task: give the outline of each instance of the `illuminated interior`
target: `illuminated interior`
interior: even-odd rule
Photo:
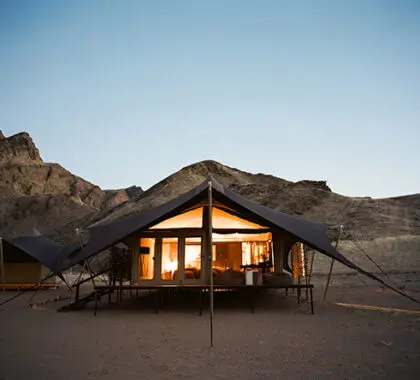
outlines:
[[[213,236],[213,274],[216,279],[227,273],[233,274],[243,279],[245,270],[249,268],[263,268],[270,271],[273,263],[272,259],[271,232],[259,232],[266,227],[231,214],[217,207],[213,207],[212,221],[214,230]],[[163,237],[160,259],[160,272],[155,277],[154,270],[155,239],[141,238],[141,251],[148,247],[150,252],[146,254],[140,254],[139,263],[139,279],[146,280],[155,278],[167,281],[172,280],[194,280],[206,278],[201,274],[204,257],[202,250],[202,240],[200,236],[183,238],[185,243],[179,253],[179,237]],[[171,230],[175,232],[178,229],[197,229],[197,236],[203,232],[204,207],[199,207],[162,221],[149,229],[153,231],[160,230]],[[227,230],[247,230],[252,233],[241,233],[235,232],[223,234]]]
[[[185,279],[200,279],[201,275],[202,249],[201,238],[186,238],[185,243],[185,248],[184,271],[184,275]]]
[[[165,220],[149,228],[152,230],[167,229],[167,230],[174,229],[197,228],[203,228],[203,206],[180,214]],[[213,228],[218,229],[263,229],[268,228],[246,220],[231,214],[218,208],[214,207],[213,208],[212,220]]]
[[[178,238],[163,238],[162,241],[162,252],[161,259],[162,257],[161,266],[161,278],[164,280],[178,280]]]
[[[271,259],[271,233],[251,234],[246,235],[237,233],[224,235],[215,233],[213,236],[213,272],[216,277],[223,272],[228,271],[242,272],[246,266],[258,266],[263,263],[268,263]],[[185,240],[185,247],[183,259],[183,278],[187,280],[200,279],[203,259],[202,250],[202,243],[200,237],[187,237]],[[179,279],[178,238],[162,238],[161,270],[160,278],[166,281]],[[139,259],[139,273],[138,278],[141,280],[150,280],[154,278],[155,238],[142,238]]]
[[[202,228],[203,216],[203,209],[201,206],[200,208],[194,209],[190,211],[185,212],[163,221],[150,228],[151,230],[160,229],[171,229],[194,228]]]
[[[138,260],[138,280],[152,280],[154,277],[154,269],[155,247],[155,238],[140,238],[140,250]]]
[[[185,248],[183,261],[184,263],[184,279],[198,279],[201,275],[202,249],[200,236],[195,238],[185,238]],[[165,238],[162,242],[162,255],[161,276],[163,280],[178,280],[178,275],[179,264],[178,259],[178,238]]]
[[[262,234],[256,234],[248,235],[236,234],[222,235],[222,239],[214,235],[218,235],[213,233],[213,242],[216,249],[216,254],[213,258],[213,266],[215,270],[222,271],[230,270],[233,271],[240,271],[245,266],[249,266],[253,265],[257,266],[261,263],[266,263],[271,260],[271,233],[264,233]]]
[[[241,218],[215,207],[212,207],[212,224],[214,229],[265,229],[266,227],[260,225]]]

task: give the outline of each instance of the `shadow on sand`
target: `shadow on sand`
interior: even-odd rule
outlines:
[[[179,290],[162,294],[159,301],[157,292],[153,291],[125,292],[122,296],[122,300],[117,300],[116,294],[113,294],[110,303],[108,296],[103,296],[97,308],[97,313],[108,312],[163,313],[182,313],[195,314],[199,315],[200,311],[200,302],[198,292],[191,292],[187,290],[177,289]],[[305,299],[305,294],[302,293],[301,305],[297,303],[297,296],[293,292],[286,296],[284,291],[272,290],[261,292],[255,300],[255,312],[270,310],[286,311],[288,310],[299,311],[303,313],[310,313],[310,304]],[[252,313],[250,298],[246,292],[236,291],[223,291],[214,293],[214,313],[221,311],[225,313],[241,311]],[[202,294],[202,313],[208,313],[209,309],[209,294]],[[78,311],[93,312],[94,304],[90,303],[83,309]]]

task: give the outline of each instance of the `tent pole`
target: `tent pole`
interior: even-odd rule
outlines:
[[[5,281],[4,264],[3,246],[3,240],[4,239],[0,238],[0,257],[1,269],[2,287],[2,291],[5,292]]]
[[[330,267],[327,281],[324,293],[323,300],[325,301],[326,299],[329,286],[332,274],[333,267],[334,265],[335,259],[332,259]],[[343,230],[343,225],[340,225],[337,240],[335,245],[335,249],[337,250],[341,237]]]
[[[208,241],[209,267],[210,274],[209,281],[209,288],[210,310],[210,348],[213,348],[213,328],[214,306],[214,301],[213,296],[214,298],[213,279],[213,263],[212,254],[213,250],[212,233],[212,183],[213,182],[209,181],[208,186]]]
[[[80,280],[81,282],[82,277],[85,272],[87,260],[84,260],[82,269],[75,281],[73,282],[72,286],[75,286]],[[80,229],[78,228],[77,228],[73,231],[75,231],[76,235],[79,239],[80,244],[80,248],[82,249],[84,248],[83,241],[83,240],[80,233]]]
[[[315,255],[315,250],[313,250],[312,253],[311,262],[309,272],[307,278],[307,284],[311,284],[310,283],[312,276],[314,263]]]
[[[31,296],[26,305],[26,307],[29,307],[32,302],[37,294],[40,288],[39,286],[38,288],[36,288],[34,292]],[[50,270],[48,273],[47,277],[52,277],[50,276],[55,274],[54,273]],[[46,281],[44,280],[46,279],[42,280],[42,281]]]

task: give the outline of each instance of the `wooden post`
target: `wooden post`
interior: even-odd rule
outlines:
[[[307,278],[307,284],[310,284],[311,279],[313,271],[314,260],[315,256],[315,251],[313,251],[312,254],[310,267],[309,272]]]
[[[210,313],[210,348],[213,348],[213,327],[214,305],[213,278],[213,274],[212,245],[213,247],[212,240],[212,183],[210,180],[208,183],[208,243],[208,247],[209,263],[210,263],[209,267],[210,275],[209,279],[209,283]]]
[[[330,267],[327,281],[324,293],[323,299],[325,302],[327,294],[331,278],[332,274],[333,267],[334,265],[335,259],[332,259]],[[336,251],[337,249],[341,238],[342,230],[343,232],[343,227],[344,226],[340,225],[339,231],[337,239],[335,246]]]

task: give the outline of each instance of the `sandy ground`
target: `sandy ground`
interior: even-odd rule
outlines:
[[[214,325],[214,348],[209,350],[209,320],[207,311],[199,318],[195,304],[184,302],[174,302],[156,315],[150,299],[142,297],[125,298],[118,307],[104,302],[95,318],[91,307],[81,311],[58,313],[54,310],[64,303],[49,303],[42,309],[24,309],[29,299],[29,293],[0,308],[0,380],[27,379],[223,379],[357,379],[420,379],[420,315],[359,310],[337,306],[336,301],[416,310],[420,311],[420,306],[370,283],[365,285],[349,277],[336,277],[328,295],[328,302],[321,301],[325,277],[314,279],[316,290],[315,316],[308,313],[308,304],[298,306],[292,293],[286,298],[283,291],[273,293],[259,299],[255,315],[248,310],[246,300],[221,295],[217,297]],[[34,299],[38,302],[45,301],[65,290],[40,292]],[[409,288],[415,297],[420,298],[418,283],[410,276]],[[0,298],[10,297],[14,293],[6,292]]]

